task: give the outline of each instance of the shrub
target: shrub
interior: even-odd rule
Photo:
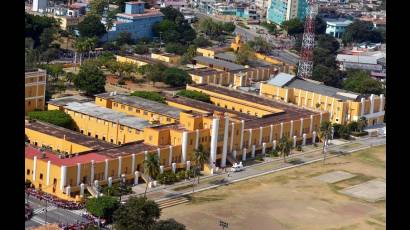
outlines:
[[[148,48],[144,45],[138,44],[134,46],[134,52],[138,54],[144,54],[149,52]]]
[[[30,119],[34,119],[42,121],[49,123],[66,128],[71,129],[73,128],[74,124],[74,122],[70,116],[62,111],[58,110],[52,110],[48,111],[33,111],[28,113],[29,120]]]
[[[162,97],[159,93],[155,92],[143,91],[135,91],[131,94],[129,95],[134,96],[140,97],[145,99],[162,103],[166,104],[164,97]]]
[[[255,159],[255,161],[264,161],[263,157],[259,156],[256,156]]]
[[[178,181],[176,174],[171,171],[166,171],[161,174],[160,173],[157,177],[158,182],[162,184],[166,184],[168,185]]]
[[[178,96],[181,96],[189,98],[196,100],[202,101],[207,103],[211,103],[210,96],[201,92],[189,90],[182,90],[177,93]]]
[[[273,157],[278,157],[279,155],[278,151],[275,149],[276,150],[272,150],[268,153],[267,154],[268,156]]]
[[[184,170],[179,170],[176,175],[179,180],[184,180],[186,177],[186,171]]]
[[[297,145],[296,148],[297,151],[303,151],[302,146],[301,145]]]
[[[104,218],[108,220],[109,223],[115,210],[117,210],[119,206],[119,202],[116,197],[106,196],[101,196],[101,197],[89,199],[86,203],[86,210],[95,216]]]
[[[31,181],[28,179],[26,179],[25,183],[25,187],[28,188],[31,186]]]
[[[365,136],[369,134],[368,133],[367,131],[362,131],[364,132],[351,132],[351,135],[357,137]]]
[[[167,68],[163,73],[164,78],[164,82],[169,85],[175,87],[184,86],[192,82],[191,76],[184,70],[173,67],[169,68]]]

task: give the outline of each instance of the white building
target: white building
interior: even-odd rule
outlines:
[[[328,34],[336,38],[341,38],[347,26],[351,24],[353,22],[350,20],[344,19],[338,18],[340,19],[323,19],[325,20],[327,25],[326,28],[326,34]]]
[[[40,12],[41,13],[45,11],[47,7],[47,4],[48,0],[33,0],[32,9],[32,11],[36,12]]]

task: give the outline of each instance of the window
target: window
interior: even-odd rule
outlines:
[[[166,118],[166,121],[169,122],[171,121],[171,118]]]
[[[91,136],[91,134],[92,133],[88,132],[88,136]]]
[[[143,112],[144,115],[148,115],[148,112],[146,111]]]
[[[149,140],[152,141],[153,137],[151,136],[149,136]]]
[[[118,141],[118,145],[121,145],[121,143],[122,142]]]
[[[84,132],[84,130],[80,130],[80,133],[83,134]]]
[[[28,101],[28,105],[31,105],[31,101]]]
[[[190,145],[192,145],[193,141],[194,140],[190,139]]]
[[[124,126],[121,125],[119,126],[120,130],[124,130]]]
[[[96,133],[95,138],[98,139],[98,135]]]
[[[239,111],[242,112],[242,108],[240,108]]]
[[[125,109],[125,105],[121,105],[121,109]]]
[[[136,109],[136,113],[140,113],[140,110],[138,109]]]
[[[27,169],[27,175],[30,175],[30,171],[31,170]]]
[[[102,139],[104,142],[106,139],[106,137],[103,136]]]
[[[99,97],[99,101],[102,102],[102,99],[100,98]]]
[[[41,181],[42,179],[43,181],[43,174],[41,172],[39,177]]]
[[[128,128],[128,132],[131,133],[132,131],[132,129],[130,128]]]
[[[113,139],[110,139],[110,142],[113,143]]]
[[[224,106],[227,110],[228,106],[227,105]]]
[[[128,107],[128,110],[131,111],[132,111],[132,107]]]

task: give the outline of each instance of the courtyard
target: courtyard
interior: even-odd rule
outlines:
[[[362,184],[366,185],[368,181],[379,180],[386,180],[386,149],[384,145],[377,147],[369,148],[343,156],[327,159],[324,165],[322,161],[316,163],[278,172],[271,174],[197,193],[192,196],[190,202],[168,208],[162,210],[161,219],[173,218],[186,225],[188,229],[220,229],[219,220],[229,223],[229,229],[255,229],[255,225],[260,229],[386,229],[386,204],[385,199],[369,202],[357,196],[350,196],[341,192]],[[331,180],[332,184],[316,178],[335,171],[344,172],[344,175],[353,174],[354,176],[346,176],[340,180]]]

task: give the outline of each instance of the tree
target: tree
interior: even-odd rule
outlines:
[[[186,64],[191,63],[193,59],[197,54],[196,49],[197,49],[195,45],[190,45],[184,55],[182,56],[181,61],[182,64]]]
[[[171,68],[167,68],[163,73],[164,81],[165,83],[174,87],[184,86],[192,82],[191,77],[186,71],[178,68],[172,67]]]
[[[34,119],[42,121],[56,125],[62,127],[69,129],[72,129],[74,125],[74,122],[70,116],[64,112],[59,110],[52,110],[48,111],[36,111],[28,112],[28,115],[29,119]]]
[[[204,93],[198,91],[188,90],[184,90],[186,89],[179,91],[176,95],[185,97],[200,101],[208,103],[211,103],[210,96]]]
[[[150,91],[135,91],[129,95],[139,97],[153,101],[155,101],[161,103],[166,104],[165,98],[160,95],[159,93]]]
[[[368,122],[366,117],[360,117],[360,118],[357,122],[357,127],[360,132],[363,132],[364,128],[368,125]]]
[[[105,34],[106,30],[105,26],[101,23],[100,17],[92,14],[91,15],[87,15],[78,25],[78,29],[81,37],[99,37]]]
[[[100,68],[102,66],[106,66],[111,62],[116,60],[115,55],[111,52],[107,51],[98,56],[97,60],[99,64]]]
[[[330,121],[322,121],[322,122],[320,125],[320,129],[318,135],[319,138],[323,143],[322,153],[324,157],[323,162],[325,162],[326,156],[326,152],[325,148],[327,147],[328,141],[331,136],[332,132],[332,126]]]
[[[171,218],[172,219],[162,220],[159,221],[154,225],[153,230],[185,230],[186,228],[183,224],[179,223],[173,219]]]
[[[209,153],[207,153],[204,149],[202,144],[199,144],[198,149],[195,149],[193,157],[193,160],[195,164],[194,178],[196,175],[198,178],[198,185],[199,183],[200,175],[199,175],[202,168],[205,163],[208,162],[209,158]]]
[[[318,81],[322,82],[326,85],[338,88],[340,88],[340,87],[342,83],[342,76],[338,70],[335,70],[329,67],[327,67],[321,64],[318,64],[314,66],[314,67],[312,75],[312,79]]]
[[[108,7],[109,1],[105,0],[92,0],[89,2],[90,6],[90,13],[96,16],[101,17],[102,17],[106,7],[107,9]]]
[[[117,44],[118,45],[120,46],[125,44],[129,44],[129,45],[134,43],[134,40],[132,38],[131,33],[127,32],[124,31],[124,32],[119,33],[118,37],[115,40]]]
[[[288,35],[293,36],[297,34],[302,34],[304,31],[304,26],[303,22],[298,19],[299,18],[293,18],[295,19],[286,20],[288,21],[283,21],[281,25],[283,29],[284,29],[287,31]]]
[[[316,15],[315,22],[315,33],[316,35],[325,34],[327,25],[326,23],[321,17],[317,16]]]
[[[347,79],[343,82],[343,89],[363,94],[379,94],[383,93],[384,89],[383,90],[383,85],[381,82],[370,77],[369,73],[363,70],[355,70],[351,71],[348,71],[347,75]]]
[[[134,52],[138,54],[143,54],[148,53],[149,49],[145,46],[147,45],[137,44],[134,47]]]
[[[193,44],[198,47],[206,47],[212,45],[212,43],[207,39],[203,36],[202,35],[193,40]]]
[[[144,160],[144,174],[148,175],[151,178],[156,178],[159,173],[159,169],[160,165],[159,160],[157,155],[153,154],[147,154],[147,159]],[[146,188],[144,193],[144,197],[146,197],[146,194],[148,186],[148,181],[146,184]]]
[[[159,82],[164,80],[164,75],[163,71],[164,67],[160,65],[156,64],[152,65],[148,65],[144,68],[145,76],[149,81],[152,81],[154,87],[156,82]]]
[[[326,34],[320,34],[322,35],[317,35],[316,40],[317,40],[317,44],[316,47],[320,47],[319,48],[328,50],[331,54],[336,54],[336,53],[340,47],[339,43],[333,36]]]
[[[58,49],[54,48],[48,48],[48,49],[40,54],[40,58],[41,60],[46,62],[47,64],[52,61],[58,58]]]
[[[160,217],[160,209],[157,203],[151,200],[148,200],[144,197],[130,197],[125,204],[119,207],[114,213],[113,217],[115,229],[120,230],[150,229],[153,229],[157,219]]]
[[[228,23],[223,23],[222,30],[223,28],[223,31],[229,34],[233,33],[234,32],[236,27],[234,23],[230,22],[226,22]]]
[[[56,31],[57,30],[52,27],[48,27],[50,28],[45,28],[41,34],[39,40],[40,38],[40,49],[43,50],[47,50],[50,46],[50,45],[55,39]]]
[[[176,54],[181,55],[185,53],[187,49],[187,47],[182,45],[183,44],[177,43],[168,43],[165,47],[165,51],[169,53],[173,53]]]
[[[118,209],[119,205],[117,198],[109,196],[99,196],[101,197],[88,199],[86,203],[86,210],[93,215],[102,218],[106,219],[109,222],[111,222],[113,213]]]
[[[272,49],[272,48],[268,42],[264,39],[262,37],[258,36],[259,37],[255,37],[254,40],[248,42],[249,47],[253,49],[254,51],[259,53],[268,54]]]
[[[38,47],[41,43],[40,41],[40,37],[43,32],[46,28],[52,28],[56,29],[59,28],[59,24],[60,24],[55,18],[46,16],[41,16],[25,13],[25,37],[29,37],[33,39],[34,42],[33,47],[34,48]]]
[[[168,6],[164,8],[159,9],[161,10],[159,11],[164,14],[164,20],[166,20],[175,21],[178,17],[183,18],[184,18],[183,14],[178,10],[172,7],[173,6]]]
[[[74,79],[74,83],[75,87],[79,89],[84,91],[86,95],[92,95],[100,93],[105,92],[105,77],[103,73],[99,68],[96,62],[91,61],[87,61],[82,65],[78,74]]]
[[[243,65],[247,64],[254,54],[252,50],[249,46],[249,45],[246,44],[242,46],[241,47],[237,53],[236,52],[235,58],[235,62],[239,64]]]
[[[376,30],[373,29],[373,24],[370,22],[357,20],[352,23],[346,27],[345,31],[342,36],[342,40],[344,44],[356,43],[367,42],[376,42],[374,43],[382,42],[382,36],[380,32]]]
[[[285,163],[286,161],[286,157],[291,154],[290,153],[293,145],[292,146],[292,142],[287,136],[283,136],[279,141],[278,145],[277,146],[278,150],[281,154],[283,157]]]

